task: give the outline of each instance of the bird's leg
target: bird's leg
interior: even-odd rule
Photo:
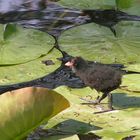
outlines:
[[[112,103],[113,100],[112,95],[111,93],[106,92],[99,98],[98,102],[100,103],[107,95],[108,97],[108,106],[109,110],[107,111],[113,110]]]
[[[108,97],[108,108],[110,108],[102,111],[96,112],[93,113],[96,114],[103,113],[113,111],[114,110],[112,106],[112,99],[113,101],[112,94],[110,93],[104,93],[103,95],[99,100],[100,103],[102,99],[103,100],[107,95]]]
[[[100,97],[101,96],[97,96],[96,100],[98,100]]]
[[[103,95],[97,99],[98,101],[99,104],[103,99],[107,97],[108,93],[109,92],[104,92],[106,93],[103,93]]]
[[[116,38],[116,32],[114,28],[114,27],[111,26],[109,27],[110,29],[113,33]]]
[[[107,98],[108,93],[103,93],[103,95],[101,97],[97,96],[97,99],[95,101],[91,100],[83,99],[85,98],[79,98],[81,99],[87,102],[88,103],[81,103],[84,104],[99,104],[106,96]]]
[[[112,104],[113,100],[112,94],[110,93],[108,93],[108,108],[111,110],[113,110]]]

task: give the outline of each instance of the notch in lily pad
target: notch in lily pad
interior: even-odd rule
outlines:
[[[3,39],[6,40],[12,36],[17,32],[17,29],[16,24],[7,24],[4,26]]]

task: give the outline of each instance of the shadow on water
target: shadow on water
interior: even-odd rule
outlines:
[[[64,31],[68,29],[82,24],[86,24],[89,19],[87,16],[82,16],[82,11],[79,9],[78,9],[63,7],[54,2],[51,2],[47,0],[34,0],[36,1],[30,0],[6,0],[8,1],[3,0],[1,1],[0,2],[0,23],[4,24],[9,23],[15,23],[21,25],[26,28],[31,28],[43,31],[48,33],[54,37],[58,37]]]
[[[113,106],[116,107],[120,108],[120,109],[135,108],[139,108],[140,106],[140,95],[139,97],[133,96],[133,95],[132,93],[129,97],[126,93],[114,93],[113,96]]]
[[[45,130],[43,129],[38,129],[35,131],[35,135],[38,133],[40,136],[40,137],[56,139],[56,137],[59,138],[66,138],[74,135],[78,135],[79,139],[82,140],[87,140],[85,139],[91,140],[96,139],[94,140],[102,138],[92,133],[89,133],[89,131],[97,130],[101,130],[102,128],[97,126],[91,125],[87,123],[76,120],[70,119],[67,120],[62,122],[53,127],[53,128]],[[34,136],[32,135],[33,136],[28,136],[33,138]],[[87,134],[84,134],[85,133]]]
[[[77,120],[69,119],[67,120],[62,122],[53,127],[54,129],[58,129],[64,131],[65,132],[69,132],[75,134],[85,133],[93,130],[100,130],[101,128],[102,127],[95,126],[88,123],[82,122]]]

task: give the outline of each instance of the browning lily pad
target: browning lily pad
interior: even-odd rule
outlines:
[[[51,118],[60,112],[69,107],[69,102],[61,95],[54,91],[49,90],[45,88],[27,87],[29,88],[25,88],[5,93],[6,94],[0,95],[0,107],[1,105],[0,112],[0,135],[1,139],[6,140],[11,140],[13,139],[18,140],[23,138],[24,137],[35,128],[41,124],[41,123],[46,122]]]

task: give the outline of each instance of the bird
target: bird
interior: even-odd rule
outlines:
[[[114,36],[116,36],[116,32],[114,26],[120,22],[123,21],[140,21],[140,16],[134,15],[130,15],[124,12],[119,10],[120,9],[93,9],[95,10],[91,9],[85,9],[84,11],[83,9],[83,14],[84,16],[88,16],[91,18],[87,21],[89,21],[89,23],[93,22],[99,25],[101,25],[107,27],[113,32]]]
[[[84,82],[87,87],[88,85],[91,89],[95,89],[97,92],[101,92],[104,93],[100,97],[98,96],[96,100],[91,102],[90,100],[89,103],[98,104],[100,104],[102,100],[108,97],[108,111],[112,110],[114,109],[112,105],[112,96],[111,91],[115,90],[115,89],[119,88],[122,82],[122,78],[123,74],[127,73],[127,71],[118,69],[118,68],[113,67],[110,65],[99,63],[90,63],[82,58],[83,57],[74,57],[69,61],[65,63],[65,66],[70,67],[75,74],[77,76]],[[138,72],[129,72],[132,73],[140,73]]]

